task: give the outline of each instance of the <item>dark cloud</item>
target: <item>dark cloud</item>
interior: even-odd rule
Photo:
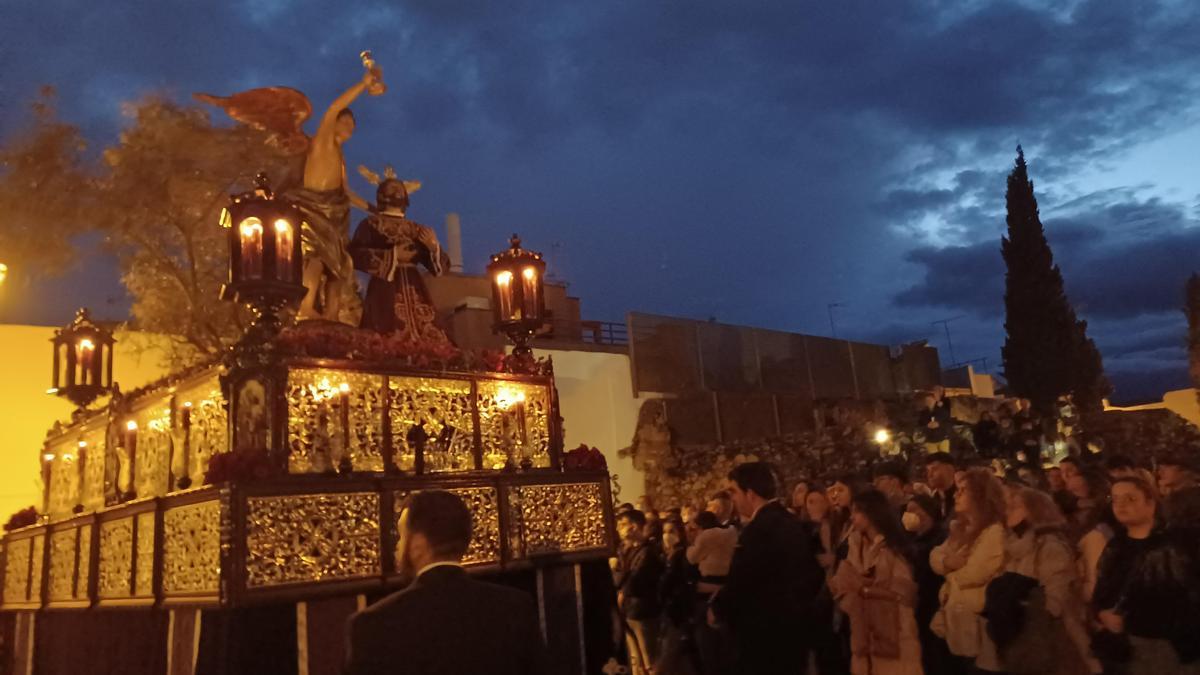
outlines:
[[[66,113],[102,145],[116,136],[120,102],[163,88],[181,98],[196,90],[223,93],[266,84],[296,85],[322,107],[356,77],[358,50],[371,47],[385,71],[389,94],[355,104],[361,128],[346,150],[352,163],[392,164],[426,184],[414,202],[414,216],[437,225],[449,210],[462,213],[467,261],[480,261],[517,228],[531,245],[554,252],[556,264],[592,317],[618,320],[630,308],[811,331],[825,330],[827,303],[846,302],[846,329],[881,335],[877,323],[909,326],[919,334],[945,311],[969,313],[975,323],[959,326],[964,352],[994,353],[1000,327],[1004,177],[1017,141],[1026,144],[1050,232],[1073,298],[1088,317],[1125,318],[1174,308],[1185,263],[1167,256],[1196,243],[1188,224],[1196,209],[1125,194],[1078,196],[1097,187],[1072,183],[1079,171],[1112,161],[1121,151],[1192,123],[1200,90],[1199,7],[1192,3],[1128,3],[1092,0],[1069,3],[921,0],[867,3],[694,2],[498,3],[475,0],[424,0],[384,5],[358,0],[332,4],[311,0],[226,0],[108,5],[52,0],[9,4],[0,27],[0,72],[0,135],[20,125],[20,105],[43,83],[58,84]]]

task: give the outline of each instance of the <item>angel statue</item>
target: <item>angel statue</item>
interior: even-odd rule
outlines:
[[[268,143],[286,155],[304,155],[302,182],[279,191],[280,198],[297,206],[305,218],[302,240],[305,252],[303,280],[306,291],[299,310],[300,319],[321,318],[337,321],[344,290],[353,278],[353,264],[346,247],[349,236],[350,206],[368,211],[368,203],[351,190],[347,182],[342,146],[354,133],[356,122],[349,105],[365,91],[374,97],[385,92],[381,71],[367,52],[363,52],[364,76],[335,100],[323,115],[316,133],[310,140],[301,128],[312,112],[311,103],[301,91],[287,87],[268,87],[249,90],[226,97],[195,93],[196,100],[219,107],[235,120],[269,132]],[[319,312],[317,308],[323,285],[324,292]]]
[[[420,181],[404,181],[397,178],[393,169],[389,166],[382,177],[361,165],[358,170],[370,183],[378,185],[374,212],[359,224],[349,247],[355,268],[370,275],[360,327],[398,336],[407,341],[449,343],[449,338],[438,324],[434,306],[418,269],[418,264],[434,275],[441,275],[449,266],[449,256],[442,250],[434,230],[406,218],[410,195],[421,187]]]

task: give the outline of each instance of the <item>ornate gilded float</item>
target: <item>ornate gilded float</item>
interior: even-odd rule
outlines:
[[[567,562],[609,556],[611,499],[605,472],[561,472],[561,435],[550,375],[423,371],[377,363],[285,358],[278,368],[232,375],[213,365],[118,399],[107,409],[79,419],[49,436],[43,457],[47,522],[13,531],[6,538],[2,603],[4,609],[174,604],[234,606],[382,588],[396,581],[395,549],[398,505],[412,491],[436,487],[456,491],[472,507],[476,533],[466,564],[482,572],[531,566],[540,557]]]

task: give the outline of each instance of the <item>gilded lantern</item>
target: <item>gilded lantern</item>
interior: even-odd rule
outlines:
[[[515,344],[514,354],[529,354],[528,340],[545,324],[544,280],[546,265],[541,253],[521,249],[521,239],[515,233],[510,240],[510,249],[492,256],[487,271],[492,287],[492,307],[495,330],[508,336]]]

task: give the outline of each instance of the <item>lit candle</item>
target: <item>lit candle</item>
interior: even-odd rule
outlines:
[[[538,287],[537,282],[538,274],[536,269],[531,266],[527,266],[522,271],[522,308],[523,316],[527,317],[532,316],[537,316],[538,312]]]
[[[263,252],[263,228],[261,220],[255,217],[248,217],[241,222],[239,229],[241,240],[241,256],[242,274],[244,278],[257,279],[262,278]]]
[[[191,454],[190,450],[191,440],[190,436],[192,404],[191,402],[184,402],[181,413],[182,431],[183,437],[182,460],[182,475],[179,479],[177,484],[180,489],[187,489],[191,484],[190,472]]]
[[[293,228],[287,220],[282,218],[275,221],[274,226],[276,239],[275,243],[276,251],[276,264],[275,279],[281,281],[291,281],[294,277],[292,255],[294,242],[293,237]]]
[[[121,486],[124,491],[131,495],[135,492],[136,466],[137,433],[138,425],[136,421],[131,420],[127,422],[125,434],[125,446],[127,454],[128,470],[128,484],[125,486]]]
[[[95,348],[94,342],[87,338],[82,338],[77,345],[77,354],[80,372],[81,373],[80,384],[94,384],[93,371],[92,365]]]
[[[517,423],[518,436],[522,454],[525,454],[527,441],[526,414],[526,398],[524,392],[519,392],[515,404],[515,412]]]
[[[501,271],[496,274],[494,278],[500,305],[499,310],[499,316],[505,320],[509,320],[513,318],[512,287],[512,280],[513,274],[509,271]]]

